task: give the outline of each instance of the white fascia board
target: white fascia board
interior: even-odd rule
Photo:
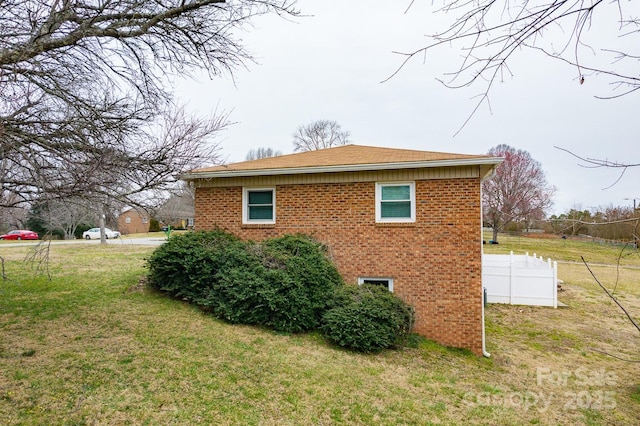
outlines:
[[[482,158],[446,160],[390,163],[358,164],[354,165],[341,165],[314,167],[302,167],[267,169],[231,170],[223,170],[210,172],[192,173],[186,173],[180,177],[184,180],[189,180],[219,178],[234,177],[267,176],[280,175],[303,174],[350,172],[405,169],[420,168],[452,167],[463,166],[486,165],[496,166],[504,160],[501,158],[491,157],[489,158]]]

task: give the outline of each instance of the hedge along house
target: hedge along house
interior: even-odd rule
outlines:
[[[384,285],[416,309],[415,331],[442,344],[471,349],[474,353],[487,355],[484,346],[483,294],[481,278],[482,260],[481,180],[491,175],[502,159],[483,155],[468,155],[350,145],[194,170],[182,177],[195,187],[195,223],[198,230],[222,228],[243,238],[257,241],[285,234],[308,234],[327,245],[331,257],[348,283],[371,282]]]

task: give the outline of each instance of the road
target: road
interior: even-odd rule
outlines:
[[[130,238],[126,236],[122,236],[119,238],[106,240],[107,244],[136,245],[152,245],[157,246],[162,244],[166,241],[166,237],[158,237],[160,236],[137,238]],[[76,244],[80,245],[87,244],[100,244],[100,239],[91,240],[77,239],[75,240],[51,240],[51,244],[57,245],[72,244]],[[37,244],[42,241],[17,241],[7,242],[9,241],[0,243],[0,248],[7,247],[31,246]]]

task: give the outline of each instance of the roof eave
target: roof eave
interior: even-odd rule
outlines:
[[[503,161],[503,158],[491,157],[479,158],[444,160],[386,163],[361,164],[349,165],[339,165],[312,167],[279,168],[267,169],[233,170],[226,170],[207,172],[186,173],[180,177],[185,180],[209,179],[235,177],[267,176],[301,174],[331,173],[369,171],[424,168],[450,167],[469,166],[490,166],[489,170]]]

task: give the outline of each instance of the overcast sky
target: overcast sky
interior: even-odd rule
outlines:
[[[622,162],[640,162],[640,152],[637,129],[640,112],[638,94],[612,100],[598,100],[593,96],[611,94],[608,82],[596,75],[587,75],[584,84],[580,86],[575,68],[527,51],[510,63],[513,76],[508,76],[490,91],[491,109],[483,105],[461,131],[454,136],[476,105],[476,96],[484,91],[483,86],[455,90],[446,88],[435,79],[456,68],[461,54],[459,49],[445,48],[432,55],[411,62],[389,81],[380,83],[395,71],[403,59],[392,51],[410,51],[425,45],[425,35],[445,29],[450,17],[433,15],[429,5],[416,4],[405,14],[409,1],[321,1],[301,0],[298,5],[305,17],[288,20],[276,17],[260,17],[250,31],[238,35],[257,62],[235,72],[233,77],[205,78],[180,83],[177,88],[181,100],[188,103],[188,108],[207,115],[216,109],[230,111],[230,119],[235,122],[218,140],[227,163],[243,161],[251,148],[269,147],[287,154],[293,152],[292,135],[298,126],[322,119],[334,120],[351,133],[351,142],[363,145],[485,155],[489,148],[503,143],[529,152],[542,166],[550,183],[557,187],[552,213],[560,213],[574,207],[585,208],[610,205],[632,205],[635,197],[640,206],[640,168],[629,169],[619,183],[608,189],[618,178],[620,170],[584,168],[579,161],[553,146],[559,146],[582,156]],[[591,36],[604,38],[592,28]]]

